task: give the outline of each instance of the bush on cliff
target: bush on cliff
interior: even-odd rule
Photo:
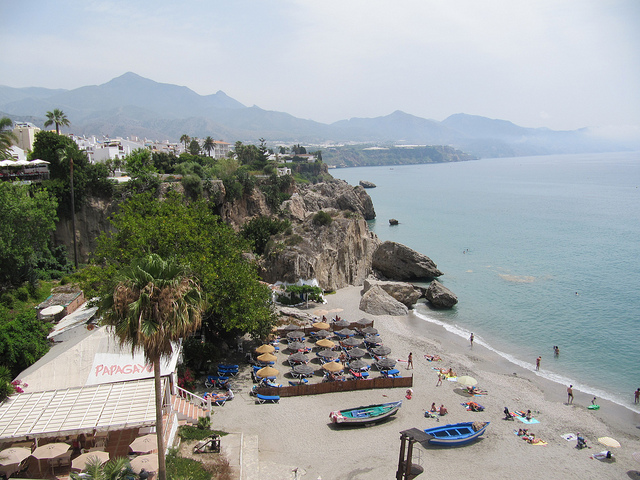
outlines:
[[[321,210],[320,209],[314,216],[312,220],[314,225],[322,226],[329,225],[332,223],[332,218],[330,214]]]

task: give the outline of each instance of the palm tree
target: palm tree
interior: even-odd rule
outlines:
[[[103,464],[99,459],[90,459],[85,468],[81,474],[74,472],[70,474],[71,480],[136,480],[138,477],[132,469],[127,457],[118,457]]]
[[[187,134],[183,134],[180,138],[180,142],[184,144],[185,150],[186,151],[187,151],[189,142],[191,141],[191,139]]]
[[[9,151],[13,143],[17,143],[18,139],[11,129],[13,123],[11,119],[7,117],[0,118],[0,159],[4,159],[11,158]]]
[[[103,324],[114,326],[114,333],[121,346],[131,346],[132,354],[138,347],[143,349],[146,360],[153,364],[154,374],[156,413],[156,427],[159,465],[158,480],[166,480],[165,448],[163,437],[162,399],[160,361],[164,357],[170,356],[173,351],[173,343],[198,329],[201,323],[201,315],[204,308],[204,301],[200,287],[187,273],[186,268],[172,261],[166,261],[154,253],[136,261],[129,267],[123,269],[114,290],[104,297],[101,307],[103,314]]]
[[[55,124],[56,128],[56,133],[59,134],[60,132],[60,126],[69,126],[70,122],[62,110],[58,109],[54,109],[53,112],[47,112],[46,116],[47,120],[44,124],[45,127]]]
[[[209,155],[210,157],[211,149],[212,151],[215,147],[215,143],[212,137],[208,136],[204,139],[202,147]]]

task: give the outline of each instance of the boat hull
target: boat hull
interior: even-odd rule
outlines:
[[[402,401],[372,405],[332,412],[329,415],[332,422],[336,424],[349,425],[368,424],[378,422],[396,414],[402,404]]]
[[[431,437],[428,444],[448,446],[458,446],[467,444],[479,438],[485,431],[490,422],[486,422],[480,429],[476,430],[472,427],[475,422],[463,422],[465,423],[451,424],[424,430]]]

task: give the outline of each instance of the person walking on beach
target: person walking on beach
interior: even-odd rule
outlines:
[[[638,388],[635,392],[634,397],[635,395],[635,399],[634,403],[637,404],[640,402],[640,388]]]
[[[436,386],[440,386],[442,385],[444,374],[443,376],[442,372],[438,372],[438,380]]]
[[[474,338],[474,334],[472,332],[470,335],[470,346],[473,347]]]
[[[573,395],[572,385],[570,385],[567,389],[568,400],[567,404],[572,404],[574,396]]]
[[[539,356],[536,360],[536,371],[539,371],[540,369],[541,360],[541,356]]]
[[[410,352],[408,357],[407,364],[407,369],[413,369],[413,365],[412,352]]]

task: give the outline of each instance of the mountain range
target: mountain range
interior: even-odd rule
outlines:
[[[618,151],[635,147],[600,138],[588,128],[570,131],[555,131],[544,128],[524,128],[507,121],[460,113],[451,116],[440,122],[415,116],[399,111],[378,118],[353,118],[328,124],[298,118],[283,112],[264,110],[256,106],[248,107],[220,91],[212,95],[200,95],[186,87],[156,82],[129,72],[100,85],[86,86],[71,90],[30,87],[24,88],[0,87],[0,116],[7,116],[15,121],[28,121],[43,128],[46,112],[58,108],[64,111],[72,126],[66,129],[78,135],[104,135],[112,138],[134,136],[156,140],[178,141],[182,134],[200,138],[208,137],[229,142],[256,143],[260,137],[270,142],[313,144],[346,143],[448,145],[478,157],[492,157]]]

